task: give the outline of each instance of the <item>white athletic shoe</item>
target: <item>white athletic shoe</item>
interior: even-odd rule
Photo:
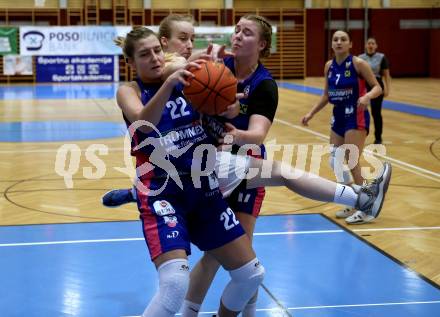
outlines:
[[[336,218],[340,218],[340,219],[344,218],[344,219],[353,215],[356,211],[356,209],[351,207],[347,207],[347,208],[337,211],[335,215],[336,215]]]
[[[356,209],[364,212],[365,214],[374,218],[377,218],[382,208],[385,197],[390,181],[392,172],[392,168],[390,162],[385,162],[383,168],[382,174],[377,178],[375,179],[369,184],[362,186],[358,193],[358,199],[355,206]]]
[[[345,220],[347,224],[361,224],[370,222],[375,219],[374,217],[363,212],[359,210],[352,215],[346,218]]]

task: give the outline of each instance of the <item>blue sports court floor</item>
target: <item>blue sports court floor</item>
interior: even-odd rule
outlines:
[[[258,316],[337,317],[362,316],[431,317],[438,316],[440,311],[440,291],[438,287],[350,233],[320,214],[273,216],[261,217],[257,223],[254,246],[267,271],[264,285],[260,290],[258,304]],[[43,316],[48,317],[71,316],[139,316],[156,289],[156,272],[148,257],[146,246],[142,236],[140,221],[120,222],[18,226],[0,227],[0,277],[2,293],[0,297],[1,316]],[[214,312],[228,277],[223,270],[217,277],[202,308],[204,316]],[[193,247],[192,264],[200,257],[200,252]]]

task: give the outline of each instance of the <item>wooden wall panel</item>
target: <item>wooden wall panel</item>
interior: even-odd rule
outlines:
[[[269,1],[265,0],[234,0],[234,9],[259,8],[304,8],[304,0],[273,0]]]
[[[440,5],[439,0],[390,0],[390,8],[424,8],[439,7]],[[346,8],[347,0],[312,0],[312,8],[329,8],[327,7],[336,8]],[[364,8],[364,0],[348,0],[350,8]],[[383,0],[368,0],[368,8],[383,8]]]
[[[45,1],[43,6],[36,6],[35,4],[35,0],[26,0],[16,1],[4,0],[0,0],[0,8],[17,9],[25,8],[29,9],[34,8],[59,8],[59,0],[47,0]]]
[[[347,1],[345,0],[312,0],[312,8],[329,8],[327,7],[336,8],[345,8],[346,6]],[[350,8],[364,8],[364,0],[349,0],[349,4]],[[368,0],[368,7],[371,8],[381,8],[382,6],[382,0]]]
[[[220,9],[224,8],[224,0],[152,0],[151,5],[152,9],[209,9],[207,8],[216,9]]]
[[[84,0],[67,0],[67,7],[70,8],[84,8]]]
[[[390,0],[390,7],[393,8],[425,8],[440,7],[440,4],[438,0]]]
[[[143,0],[128,0],[128,8],[131,9],[143,9],[144,5],[143,4]]]

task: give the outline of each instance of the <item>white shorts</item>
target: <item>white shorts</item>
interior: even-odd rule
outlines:
[[[245,178],[249,170],[250,166],[250,157],[248,156],[239,155],[231,154],[231,152],[223,151],[217,151],[216,158],[215,171],[217,175],[219,183],[219,188],[223,195],[224,198],[230,196],[233,191]]]

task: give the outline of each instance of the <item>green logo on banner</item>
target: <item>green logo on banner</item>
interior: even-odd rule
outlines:
[[[17,54],[18,54],[17,47],[17,42],[18,28],[14,27],[0,27],[0,55]]]

